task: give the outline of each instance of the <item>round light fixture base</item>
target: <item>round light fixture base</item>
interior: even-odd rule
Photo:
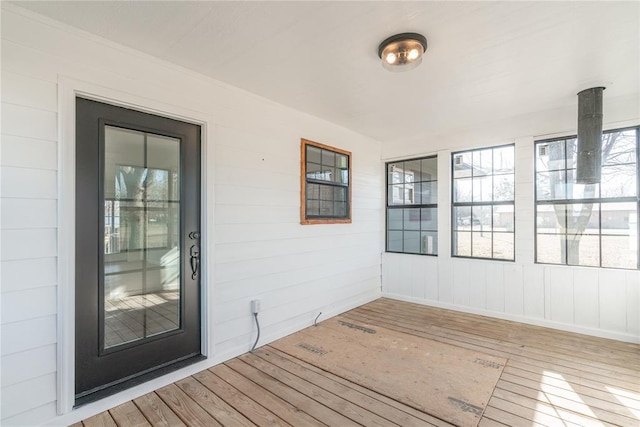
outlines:
[[[378,51],[378,55],[382,61],[383,67],[391,71],[407,71],[417,67],[422,61],[422,57],[427,48],[427,40],[423,35],[416,33],[400,33],[387,38],[379,46]]]

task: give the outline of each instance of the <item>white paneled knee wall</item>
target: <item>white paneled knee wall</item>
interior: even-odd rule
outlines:
[[[438,151],[438,211],[439,253],[438,257],[390,253],[383,254],[383,295],[413,302],[502,318],[632,342],[640,342],[640,271],[545,265],[534,263],[534,156],[533,138],[516,139],[516,185],[515,208],[516,262],[506,262],[452,257],[450,243],[451,223],[451,150]]]

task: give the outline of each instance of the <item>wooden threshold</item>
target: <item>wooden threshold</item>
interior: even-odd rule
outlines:
[[[599,338],[382,298],[343,314],[347,319],[504,358],[507,362],[478,425],[482,427],[509,426],[640,426],[640,345]],[[251,353],[233,359],[85,420],[74,426],[338,426],[451,426],[437,413],[426,413],[381,394],[266,345]]]

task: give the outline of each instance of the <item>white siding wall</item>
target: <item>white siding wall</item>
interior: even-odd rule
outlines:
[[[640,342],[640,271],[634,271],[534,264],[534,184],[533,137],[516,139],[516,262],[488,261],[451,257],[450,239],[451,195],[451,150],[438,151],[439,205],[438,209],[439,255],[435,257],[387,253],[383,253],[383,294],[390,297],[420,303],[487,315],[627,341]],[[456,147],[456,151],[464,147]]]
[[[206,246],[214,265],[209,265],[209,300],[214,308],[208,334],[213,352],[206,363],[212,364],[249,350],[256,335],[250,312],[250,299],[262,298],[261,322],[263,329],[261,344],[309,325],[321,310],[327,317],[380,296],[380,258],[383,224],[383,176],[380,170],[380,143],[358,134],[136,52],[84,34],[3,3],[2,18],[2,145],[1,170],[2,390],[2,425],[66,424],[104,409],[103,405],[89,405],[64,417],[56,417],[57,391],[57,346],[69,347],[72,343],[60,341],[57,326],[58,306],[70,314],[64,300],[58,302],[57,266],[67,261],[58,257],[58,229],[59,177],[58,156],[71,141],[59,139],[61,118],[66,111],[59,111],[58,88],[60,75],[144,100],[175,114],[210,117],[205,144],[213,162],[207,164],[207,198],[215,197],[215,210],[206,214],[211,220]],[[299,221],[299,147],[301,137],[353,151],[353,224],[300,226]],[[106,406],[133,396],[125,394],[109,399]]]

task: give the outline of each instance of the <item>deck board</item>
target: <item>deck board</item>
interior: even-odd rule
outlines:
[[[478,427],[529,426],[635,426],[640,424],[640,345],[605,339],[382,298],[343,314],[344,318],[354,321],[507,359],[507,363],[479,422]],[[257,350],[228,361],[83,421],[84,426],[146,425],[161,426],[187,425],[274,426],[450,426],[435,413],[428,414],[341,377],[334,372],[328,372],[266,344]]]

